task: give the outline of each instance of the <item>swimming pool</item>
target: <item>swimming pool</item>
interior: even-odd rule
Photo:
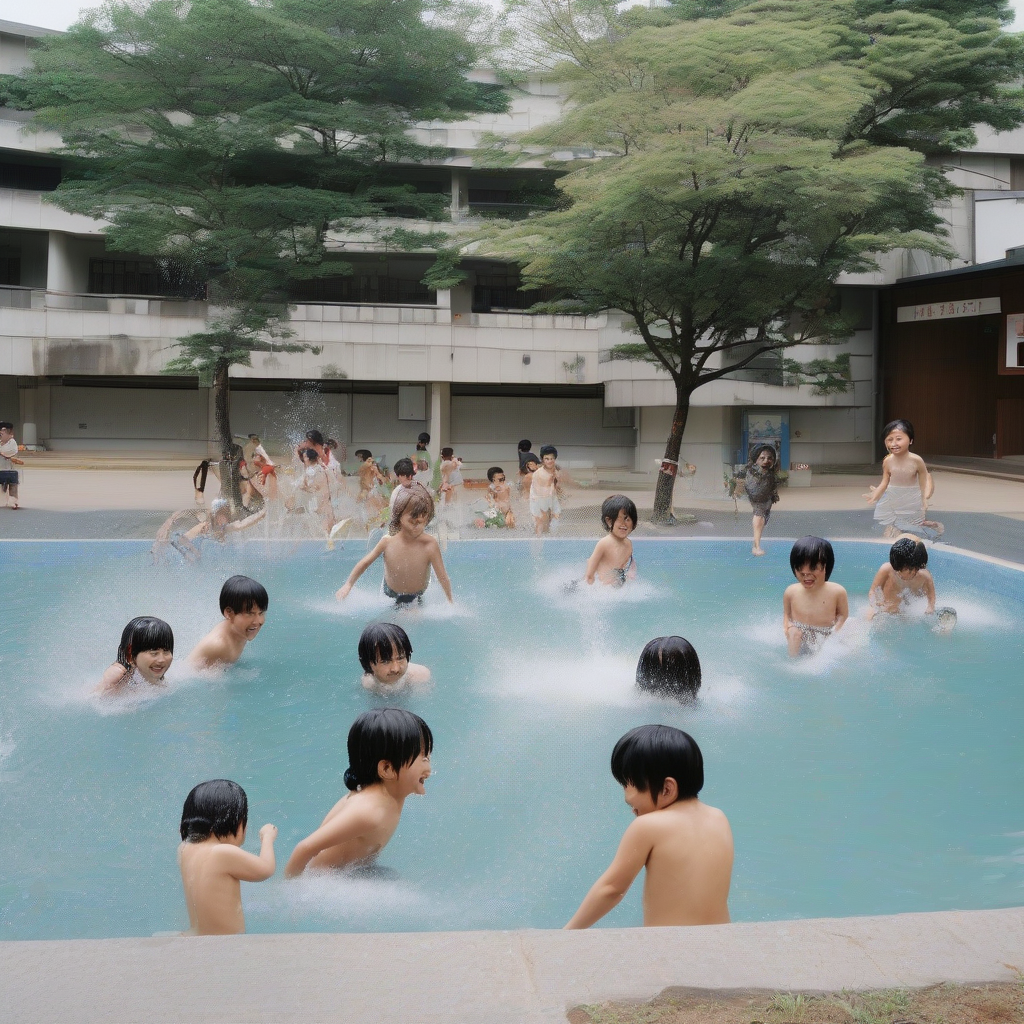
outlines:
[[[374,565],[344,606],[331,597],[365,548],[249,543],[216,551],[199,566],[153,567],[145,544],[133,542],[0,543],[0,678],[0,781],[4,810],[0,842],[0,939],[142,936],[188,926],[175,858],[182,799],[198,780],[224,776],[242,783],[250,796],[250,850],[262,823],[278,824],[278,874],[269,882],[242,887],[249,932],[561,927],[611,858],[631,815],[607,766],[614,741],[630,727],[655,720],[687,729],[704,749],[707,784],[701,797],[727,811],[735,833],[736,859],[730,907],[735,921],[999,907],[1024,903],[1024,690],[1019,683],[1024,627],[1024,574],[933,547],[930,558],[941,604],[957,607],[960,621],[951,636],[934,636],[920,620],[858,628],[813,659],[790,663],[781,630],[781,596],[790,576],[787,543],[774,539],[764,560],[751,557],[747,540],[635,541],[641,579],[630,588],[565,594],[564,582],[582,571],[591,541],[452,542],[445,555],[459,605],[449,610],[435,586],[423,610],[402,615],[416,654],[435,674],[430,689],[393,700],[425,717],[435,733],[434,771],[424,798],[410,797],[398,831],[373,872],[284,882],[280,871],[295,842],[312,830],[344,791],[345,737],[355,715],[382,702],[359,686],[355,642],[366,621],[386,611],[377,594],[381,569]],[[122,626],[135,614],[156,614],[174,625],[179,660],[161,697],[104,709],[86,695],[112,658]],[[267,624],[236,667],[214,680],[186,677],[183,656],[216,619],[219,585],[234,571],[256,576],[272,595]],[[702,701],[689,708],[633,692],[635,661],[646,640],[673,632],[693,641],[705,668]],[[840,541],[833,579],[847,586],[855,615],[886,547]],[[603,925],[640,924],[640,880]]]

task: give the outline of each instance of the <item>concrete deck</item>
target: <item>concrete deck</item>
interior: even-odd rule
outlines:
[[[1024,909],[1012,909],[684,928],[398,934],[304,934],[190,938],[178,937],[0,944],[0,1004],[3,1020],[60,1024],[209,1022],[389,1024],[557,1024],[572,1005],[616,999],[648,999],[670,985],[716,989],[759,988],[808,991],[920,987],[939,982],[1017,981],[1024,966]]]

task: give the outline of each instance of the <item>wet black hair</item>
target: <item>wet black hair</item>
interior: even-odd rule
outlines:
[[[751,453],[748,464],[753,466],[757,461],[763,451],[770,451],[773,457],[773,463],[771,467],[772,470],[777,470],[779,465],[779,453],[773,444],[767,443],[756,446]]]
[[[411,477],[415,475],[415,468],[411,458],[404,457],[397,460],[393,468],[396,476],[409,476]]]
[[[894,430],[899,430],[906,434],[912,442],[914,439],[914,429],[912,424],[907,419],[895,419],[884,426],[882,436],[883,442]]]
[[[635,529],[638,523],[638,513],[635,503],[625,495],[618,494],[610,496],[604,500],[601,510],[601,523],[609,533],[618,517],[620,511],[624,511],[631,520]]]
[[[345,786],[351,791],[380,782],[378,763],[383,760],[389,763],[396,771],[410,764],[422,754],[430,754],[434,745],[431,731],[423,719],[406,709],[384,708],[367,711],[358,716],[348,733],[349,766],[344,775]]]
[[[319,462],[319,453],[313,448],[302,448],[300,451],[300,456],[303,460],[311,463],[315,463]]]
[[[14,426],[12,422],[8,421],[0,421],[0,430],[5,428],[13,432]]]
[[[354,457],[361,461],[365,461],[367,459],[372,457],[372,453],[368,450],[364,449],[359,449],[354,452]]]
[[[531,452],[532,453],[524,453],[524,456],[522,464],[526,466],[539,466],[541,462],[538,456]]]
[[[192,789],[184,803],[180,826],[180,834],[183,841],[200,842],[213,835],[219,838],[235,835],[241,827],[246,827],[248,819],[248,805],[246,793],[238,784],[230,780],[218,779],[201,783]]]
[[[540,448],[540,454],[541,458],[547,455],[552,455],[557,458],[558,453],[556,447],[552,445],[545,445]]]
[[[890,548],[889,557],[890,564],[894,570],[911,569],[919,570],[925,567],[928,561],[927,549],[923,542],[914,538],[905,537],[897,539]]]
[[[406,658],[410,658],[413,650],[407,632],[400,626],[386,621],[367,625],[360,636],[357,648],[358,659],[365,672],[372,673],[372,665],[381,661],[390,661],[395,652]]]
[[[494,476],[499,473],[504,474],[505,471],[500,467],[496,466],[492,466],[487,471],[487,478],[489,482],[493,483]]]
[[[528,439],[521,439],[518,444],[518,451],[524,453],[530,451],[532,447],[532,442]]]
[[[139,653],[152,650],[163,649],[173,653],[174,645],[173,631],[168,623],[156,617],[141,616],[134,618],[124,627],[116,658],[117,663],[130,670],[135,659]]]
[[[678,789],[678,799],[695,798],[704,785],[703,758],[698,745],[688,734],[674,727],[654,724],[634,728],[621,737],[614,747],[611,758],[611,772],[620,785],[631,785],[641,792],[647,793],[656,801],[669,777],[675,779]]]
[[[319,430],[313,429],[307,431],[305,434],[305,439],[317,445],[322,446],[324,445],[324,438],[322,434]]]
[[[220,609],[222,613],[229,608],[237,614],[249,613],[255,610],[266,611],[269,605],[269,597],[265,588],[258,582],[244,575],[234,575],[225,581],[220,593]]]
[[[636,671],[636,686],[642,690],[686,700],[694,699],[701,686],[702,679],[700,662],[696,651],[686,639],[676,636],[656,638],[648,643],[641,652]]]
[[[442,458],[450,458],[454,456],[454,449],[451,447],[443,447],[440,452]]]
[[[426,432],[421,432],[417,438],[417,444],[430,444],[430,434]]]
[[[835,556],[832,546],[829,541],[822,538],[811,536],[805,536],[796,541],[791,549],[790,558],[791,569],[795,576],[796,571],[804,566],[809,565],[813,568],[824,566],[826,580],[830,579],[835,563]]]

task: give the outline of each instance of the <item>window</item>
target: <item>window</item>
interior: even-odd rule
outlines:
[[[436,305],[436,291],[429,289],[417,280],[376,275],[354,275],[329,277],[296,283],[292,290],[292,299],[303,302],[335,302],[346,303]]]
[[[132,295],[148,295],[195,299],[206,299],[206,285],[171,264],[160,264],[151,260],[109,259],[91,259],[89,266],[89,292],[99,294]]]
[[[21,282],[21,261],[19,256],[8,256],[0,255],[0,285],[9,285],[18,286]]]
[[[525,310],[540,302],[553,300],[556,296],[555,289],[549,288],[524,290],[517,272],[492,274],[477,274],[473,295],[472,312],[488,312],[494,310]]]
[[[53,191],[61,183],[61,170],[59,166],[47,165],[19,164],[0,162],[0,188],[40,191]]]

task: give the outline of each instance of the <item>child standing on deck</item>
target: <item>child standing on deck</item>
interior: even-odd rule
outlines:
[[[914,441],[914,428],[908,420],[898,419],[887,424],[883,431],[884,445],[889,453],[883,461],[883,472],[880,484],[863,496],[870,503],[875,505],[874,520],[885,527],[884,536],[895,538],[901,532],[924,527],[940,535],[945,531],[942,523],[926,520],[927,503],[934,493],[934,483],[924,461],[909,450]]]
[[[704,783],[703,758],[697,743],[685,732],[665,725],[646,725],[631,730],[618,741],[612,753],[611,770],[636,818],[627,828],[611,865],[594,885],[565,929],[588,928],[620,903],[640,870],[646,868],[643,896],[643,926],[679,926],[729,923],[728,899],[733,861],[733,838],[725,813],[701,802],[697,796]]]
[[[834,552],[830,542],[821,538],[809,536],[800,539],[792,547],[790,557],[791,569],[798,582],[789,586],[784,593],[784,629],[790,656],[817,652],[828,637],[839,630],[849,616],[848,597],[844,587],[829,581],[835,562]]]
[[[278,830],[273,824],[266,824],[260,829],[261,853],[255,856],[241,849],[245,839],[248,813],[247,798],[243,789],[234,782],[221,779],[201,783],[190,792],[184,803],[180,827],[181,843],[177,854],[191,927],[188,934],[197,935],[243,934],[246,930],[239,881],[261,881],[271,877],[277,867],[273,846]]]
[[[635,577],[636,573],[632,542],[628,539],[638,523],[638,514],[634,501],[623,495],[612,495],[603,502],[601,513],[602,524],[607,532],[607,536],[598,541],[587,564],[585,577],[587,584],[593,584],[596,578],[605,584],[618,587],[624,585],[627,579]]]
[[[752,519],[753,541],[752,553],[758,557],[765,554],[760,542],[763,530],[769,521],[773,504],[779,502],[778,485],[778,455],[774,446],[770,444],[763,444],[754,449],[746,467],[739,473],[742,477],[744,489],[752,507],[753,515]]]
[[[376,559],[383,556],[384,562],[383,593],[400,607],[420,603],[429,583],[431,567],[449,602],[453,601],[450,582],[436,538],[424,532],[434,513],[434,501],[424,487],[415,484],[398,497],[392,510],[389,531],[366,556],[357,563],[335,597],[340,601],[347,597],[355,583]]]
[[[424,783],[431,774],[430,763],[433,741],[431,731],[423,719],[407,710],[384,708],[363,713],[354,722],[348,736],[349,767],[344,774],[345,785],[351,791],[330,810],[319,828],[296,846],[285,868],[285,876],[291,878],[301,875],[307,866],[318,868],[342,868],[349,865],[372,862],[394,834],[399,822],[405,799],[412,794],[425,795]]]
[[[540,450],[542,465],[533,472],[529,495],[530,510],[535,522],[535,531],[537,536],[550,532],[551,522],[559,517],[561,511],[557,493],[559,477],[556,465],[557,449],[551,445],[544,445]]]
[[[444,496],[445,503],[453,502],[457,500],[459,492],[458,488],[463,484],[461,469],[462,460],[455,457],[453,448],[446,447],[441,449],[441,471],[442,477],[441,492]]]
[[[19,474],[14,465],[24,465],[24,461],[17,457],[19,446],[14,436],[14,426],[10,421],[2,421],[0,425],[0,490],[7,492],[9,496],[7,506],[13,509],[19,509],[18,493],[19,481]]]

